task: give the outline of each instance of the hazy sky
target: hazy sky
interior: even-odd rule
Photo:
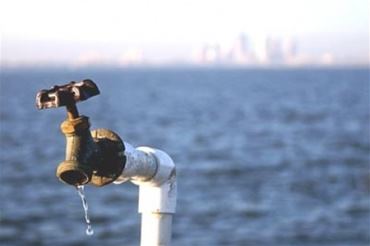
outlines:
[[[165,0],[147,1],[137,0],[133,1],[93,0],[86,1],[70,0],[57,1],[49,0],[34,0],[30,1],[12,0],[1,0],[0,5],[0,17],[2,50],[1,55],[2,61],[20,62],[48,60],[66,62],[82,53],[101,54],[108,56],[126,49],[144,49],[149,56],[173,58],[180,57],[205,43],[218,43],[227,48],[242,31],[254,38],[263,36],[294,37],[300,41],[300,49],[306,52],[321,52],[328,51],[356,56],[369,55],[369,0],[240,0],[236,1],[230,0]]]

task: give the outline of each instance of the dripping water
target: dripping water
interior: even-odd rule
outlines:
[[[76,186],[76,188],[81,199],[84,211],[85,220],[87,225],[86,233],[89,237],[90,236],[94,234],[94,232],[91,225],[90,219],[88,213],[88,205],[85,197],[84,190],[84,186],[82,185],[78,186]]]

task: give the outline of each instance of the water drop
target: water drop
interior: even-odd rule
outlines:
[[[92,228],[88,213],[88,204],[85,197],[84,190],[84,186],[82,185],[78,186],[76,186],[76,188],[81,199],[84,211],[84,215],[87,226],[86,233],[89,237],[90,236],[94,234],[94,232]]]
[[[93,229],[92,229],[91,225],[88,225],[87,229],[86,230],[86,234],[89,236],[93,235],[94,233]]]

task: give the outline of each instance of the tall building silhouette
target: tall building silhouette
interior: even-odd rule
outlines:
[[[254,58],[252,49],[251,48],[251,44],[249,38],[243,33],[239,35],[239,36],[234,42],[233,46],[231,48],[229,56],[231,62],[238,64],[248,64],[252,62]]]
[[[279,39],[270,37],[266,39],[266,53],[267,61],[272,64],[278,64],[283,63],[284,59],[283,60],[282,41]]]

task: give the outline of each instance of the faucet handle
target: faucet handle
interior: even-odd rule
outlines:
[[[91,79],[86,79],[80,82],[71,81],[70,83],[62,85],[54,85],[51,89],[47,90],[45,89],[38,92],[36,96],[36,106],[38,109],[57,108],[55,107],[67,106],[67,107],[75,105],[77,102],[86,100],[89,98],[99,94],[100,92],[97,86]]]

